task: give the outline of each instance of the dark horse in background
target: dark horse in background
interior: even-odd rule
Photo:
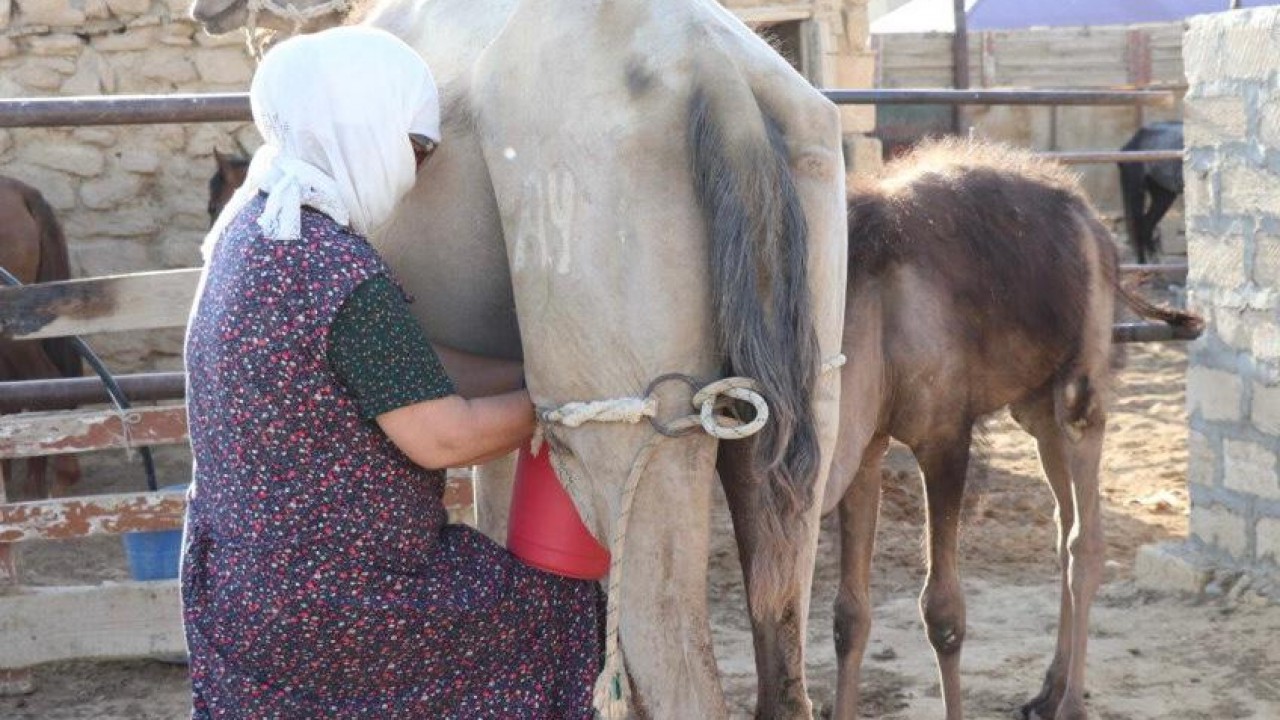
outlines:
[[[1139,263],[1146,263],[1158,254],[1160,247],[1158,223],[1184,189],[1181,159],[1141,163],[1118,163],[1127,235]],[[1141,128],[1121,149],[1125,151],[1152,150],[1182,150],[1184,145],[1182,121],[1155,122]]]
[[[212,226],[222,209],[230,200],[235,191],[242,185],[247,174],[250,159],[242,155],[225,155],[214,149],[214,156],[217,170],[209,182],[209,199],[207,208]]]
[[[16,180],[0,176],[0,265],[24,284],[61,280],[70,278],[68,254],[64,235],[50,207],[37,189]],[[8,381],[76,377],[82,375],[82,361],[67,338],[19,341],[0,339],[0,381]],[[28,459],[25,495],[35,497],[64,494],[80,478],[79,464],[74,455],[57,455],[52,458],[54,481],[52,488],[45,484],[45,474],[50,458],[38,457]],[[2,469],[5,476],[9,476],[10,462],[4,461]],[[25,409],[2,407],[1,412],[15,412]]]

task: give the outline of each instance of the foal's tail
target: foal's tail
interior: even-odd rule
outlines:
[[[1161,305],[1157,305],[1145,299],[1126,283],[1121,280],[1117,282],[1118,294],[1127,306],[1142,318],[1163,322],[1173,327],[1183,329],[1189,334],[1197,335],[1204,329],[1204,319],[1197,314]]]
[[[808,226],[791,170],[781,127],[739,76],[723,77],[713,68],[695,88],[689,110],[689,144],[695,190],[706,220],[711,250],[710,261],[716,340],[728,373],[758,380],[771,410],[769,421],[754,439],[754,474],[765,481],[757,490],[765,516],[758,519],[779,550],[804,533],[797,531],[803,514],[813,501],[821,452],[812,403],[820,361],[808,286]]]
[[[70,279],[70,266],[66,241],[61,227],[52,209],[42,195],[35,188],[25,187],[23,197],[26,207],[40,229],[39,246],[39,258],[35,282],[45,282]],[[83,374],[83,365],[81,357],[74,349],[70,340],[63,338],[51,338],[42,341],[42,348],[63,377],[77,377]]]

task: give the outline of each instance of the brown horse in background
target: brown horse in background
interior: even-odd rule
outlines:
[[[24,284],[68,279],[70,275],[67,249],[63,232],[50,207],[38,190],[15,179],[0,176],[0,265]],[[61,338],[20,341],[0,339],[0,381],[79,377],[82,373],[82,362],[69,340]],[[74,455],[57,455],[52,458],[54,481],[52,489],[44,483],[49,457],[30,458],[27,463],[27,481],[24,494],[33,497],[64,495],[70,486],[78,480],[81,471]],[[10,462],[5,461],[2,468],[5,478],[9,475]],[[3,412],[15,412],[24,408],[3,408]]]
[[[926,499],[928,574],[919,603],[929,639],[937,655],[947,720],[962,718],[959,660],[965,632],[965,604],[958,572],[957,538],[974,424],[984,416],[1009,406],[1017,422],[1037,440],[1039,455],[1057,505],[1062,591],[1056,651],[1039,695],[1023,708],[1024,717],[1085,719],[1084,682],[1088,613],[1104,567],[1098,476],[1113,358],[1112,327],[1117,297],[1141,316],[1196,327],[1200,318],[1151,305],[1118,284],[1116,247],[1071,173],[1022,152],[988,145],[952,141],[929,144],[889,166],[882,177],[852,188],[849,205],[849,283],[846,301],[839,442],[825,491],[824,513],[839,508],[842,578],[835,605],[835,635],[839,672],[835,719],[857,718],[859,673],[871,623],[870,570],[881,492],[881,462],[891,437],[910,447],[921,468]],[[797,641],[756,625],[757,665],[762,678]],[[751,521],[735,514],[735,529],[748,578],[752,552]],[[776,704],[762,689],[758,713]],[[722,464],[722,471],[744,475],[750,470]],[[729,494],[744,483],[724,483]]]

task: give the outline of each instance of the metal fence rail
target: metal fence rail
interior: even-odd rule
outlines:
[[[25,98],[0,99],[0,127],[35,127],[181,123],[204,122],[242,122],[251,120],[248,93],[225,93],[221,94],[176,94],[160,96],[135,95]],[[1130,105],[1135,104],[1171,106],[1176,95],[1169,91],[1019,90],[876,89],[868,90],[828,89],[821,92],[836,104],[939,104],[962,105]]]
[[[835,104],[878,104],[1009,105],[1127,105],[1139,104],[1172,107],[1176,94],[1165,90],[1126,91],[1096,90],[978,90],[956,89],[869,89],[865,90],[827,89],[821,92]]]
[[[1155,162],[1172,160],[1180,162],[1183,158],[1183,150],[1174,150],[1118,151],[1043,151],[1035,153],[1040,157],[1053,160],[1065,164],[1083,164]]]

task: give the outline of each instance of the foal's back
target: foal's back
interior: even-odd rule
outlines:
[[[940,423],[965,424],[1074,374],[1101,349],[1089,330],[1102,321],[1109,328],[1115,269],[1115,251],[1071,174],[1019,151],[977,143],[952,141],[929,144],[889,167],[877,182],[853,190],[850,206],[850,295],[878,292],[884,319],[883,350],[887,416],[881,419],[884,431],[907,442],[938,432]]]

